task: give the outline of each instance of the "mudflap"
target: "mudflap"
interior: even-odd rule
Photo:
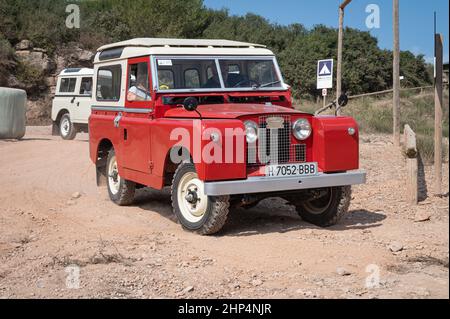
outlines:
[[[52,136],[58,136],[60,135],[59,126],[57,122],[53,122],[52,125]]]
[[[96,168],[96,182],[98,187],[107,186],[106,166],[106,162],[107,160],[106,158],[102,158],[97,161]]]

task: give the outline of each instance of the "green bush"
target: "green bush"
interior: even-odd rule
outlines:
[[[43,71],[26,62],[18,62],[16,70],[16,76],[19,81],[32,89],[41,87],[44,83],[45,75]]]

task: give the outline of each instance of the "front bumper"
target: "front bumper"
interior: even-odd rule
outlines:
[[[245,180],[238,180],[219,182],[205,182],[205,194],[209,196],[248,194],[289,191],[331,187],[356,185],[366,183],[366,171],[352,171],[343,173],[327,174],[322,173],[314,176],[298,177],[270,178],[264,177],[251,177]]]

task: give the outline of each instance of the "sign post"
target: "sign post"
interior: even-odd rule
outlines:
[[[334,60],[332,59],[327,59],[325,60],[319,60],[317,66],[317,88],[318,90],[322,89],[323,102],[324,108],[326,105],[326,97],[328,93],[327,89],[329,89],[333,88],[333,76]]]
[[[442,142],[443,138],[442,127],[442,122],[443,90],[443,39],[441,34],[435,34],[435,104],[435,138],[434,145],[435,143],[434,160],[434,186],[435,190],[434,191],[436,195],[441,196],[442,194]]]
[[[328,99],[326,99],[328,91],[326,90],[328,89],[322,89],[323,105],[324,108],[326,105],[326,100]]]

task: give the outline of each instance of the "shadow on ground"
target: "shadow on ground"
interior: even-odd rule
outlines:
[[[283,199],[271,198],[263,201],[255,207],[249,210],[241,209],[231,209],[229,215],[228,220],[222,231],[217,235],[222,236],[249,236],[273,233],[284,233],[304,229],[319,229],[319,227],[303,221],[298,215],[293,207],[287,204]],[[138,191],[136,196],[135,205],[146,211],[153,213],[155,212],[177,224],[177,220],[172,211],[170,189],[165,189],[162,191],[144,189]],[[379,212],[373,212],[365,210],[355,210],[350,212],[342,219],[340,224],[327,228],[330,231],[342,231],[358,229],[362,230],[381,226],[381,223],[387,216]]]

